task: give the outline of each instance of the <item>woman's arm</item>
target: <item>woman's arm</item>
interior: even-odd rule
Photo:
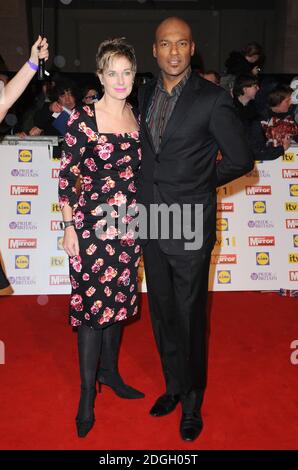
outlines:
[[[49,55],[48,50],[48,46],[47,39],[39,37],[32,47],[30,57],[31,67],[28,62],[24,64],[22,68],[18,72],[8,83],[1,92],[0,99],[0,122],[1,122],[10,108],[23,92],[35,74],[36,72],[34,64],[37,68],[39,59],[43,59],[47,60]]]

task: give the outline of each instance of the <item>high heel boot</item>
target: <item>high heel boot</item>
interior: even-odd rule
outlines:
[[[94,329],[85,325],[78,326],[78,345],[81,381],[81,391],[78,412],[76,418],[76,424],[78,437],[85,437],[92,428],[95,422],[94,409],[94,402],[96,394],[96,390],[95,386],[96,380],[96,375],[101,347],[102,331]]]
[[[122,325],[118,322],[102,330],[102,348],[100,358],[100,367],[97,376],[98,383],[109,386],[120,398],[133,399],[143,398],[145,396],[143,392],[141,392],[126,384],[125,384],[118,371],[118,354],[120,339],[121,339]]]

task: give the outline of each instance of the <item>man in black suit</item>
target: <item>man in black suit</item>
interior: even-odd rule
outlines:
[[[185,440],[193,441],[202,430],[201,406],[206,385],[206,345],[208,278],[210,259],[216,236],[216,188],[250,171],[253,167],[252,156],[246,142],[242,126],[235,113],[231,99],[224,90],[191,72],[190,63],[195,47],[189,25],[181,19],[172,17],[163,21],[157,28],[153,50],[161,72],[159,79],[148,84],[140,90],[139,101],[141,112],[141,134],[143,154],[140,181],[140,201],[148,210],[156,204],[160,207],[190,207],[192,219],[191,224],[183,218],[182,237],[176,238],[173,234],[176,222],[170,222],[170,233],[167,238],[162,235],[155,222],[154,235],[143,246],[146,277],[153,329],[161,360],[166,386],[166,393],[159,397],[150,411],[151,416],[162,416],[172,412],[180,400],[182,407],[182,418],[180,424],[181,437]],[[192,227],[197,235],[190,243],[184,232]],[[195,228],[193,220],[197,215],[201,216],[201,224]],[[222,154],[222,161],[215,163],[219,148]]]

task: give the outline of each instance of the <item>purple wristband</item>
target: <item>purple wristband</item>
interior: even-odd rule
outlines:
[[[38,66],[38,65],[29,60],[28,59],[27,63],[30,67],[32,69],[35,71],[37,71],[39,67]]]

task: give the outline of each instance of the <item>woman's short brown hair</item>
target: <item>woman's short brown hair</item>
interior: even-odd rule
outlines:
[[[96,69],[98,73],[102,74],[104,70],[109,64],[110,61],[115,57],[126,57],[131,64],[133,72],[136,72],[137,67],[135,53],[133,46],[127,43],[126,38],[122,37],[122,38],[107,39],[100,44],[96,56]]]

